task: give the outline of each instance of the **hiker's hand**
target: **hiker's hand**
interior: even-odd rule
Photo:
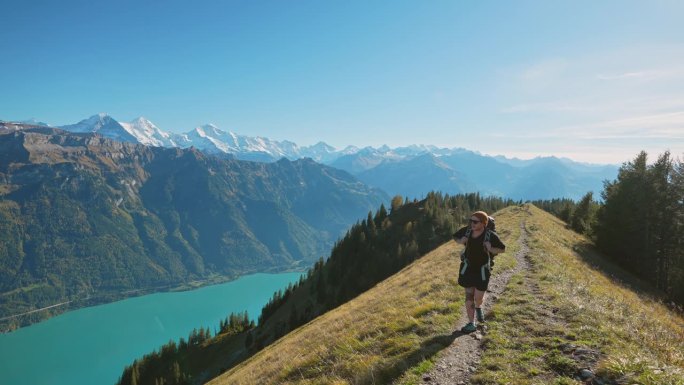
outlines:
[[[465,237],[462,237],[459,241],[460,244],[466,244],[466,243],[468,239],[468,238],[464,236]]]
[[[491,248],[491,243],[487,241],[488,242],[484,242],[484,246],[488,252],[491,252],[492,246]]]

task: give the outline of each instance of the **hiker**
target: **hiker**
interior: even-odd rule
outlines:
[[[465,288],[465,305],[469,322],[460,330],[465,333],[470,333],[476,330],[474,322],[475,314],[479,323],[485,322],[481,307],[484,300],[484,296],[487,289],[491,273],[492,257],[497,254],[504,252],[505,247],[493,227],[493,220],[483,211],[476,211],[471,216],[469,225],[458,230],[453,236],[456,242],[466,246],[461,255],[461,261],[458,284]]]

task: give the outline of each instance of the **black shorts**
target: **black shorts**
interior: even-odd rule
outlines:
[[[476,266],[469,265],[464,269],[465,263],[461,262],[459,270],[458,284],[463,287],[467,288],[470,287],[474,287],[478,290],[483,291],[487,290],[491,273],[487,266],[488,265]]]

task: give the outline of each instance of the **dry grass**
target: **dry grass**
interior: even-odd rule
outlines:
[[[531,271],[514,277],[509,283],[507,293],[493,309],[495,316],[490,323],[490,332],[485,341],[486,348],[481,367],[473,378],[475,384],[541,384],[552,383],[565,384],[578,383],[574,377],[579,369],[590,365],[602,379],[629,384],[684,384],[684,319],[656,301],[653,295],[638,294],[651,290],[594,252],[587,238],[565,229],[564,223],[534,207],[530,207],[531,215],[528,220]],[[600,353],[596,358],[583,361],[571,352],[576,349]],[[617,276],[623,277],[623,284],[616,281]]]

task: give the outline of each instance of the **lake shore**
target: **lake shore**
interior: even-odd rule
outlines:
[[[61,302],[15,314],[5,316],[0,318],[0,334],[10,333],[24,327],[45,321],[53,317],[72,311],[84,308],[106,304],[135,297],[157,293],[170,292],[178,292],[194,290],[204,287],[221,284],[233,281],[242,277],[258,273],[275,274],[297,272],[306,273],[306,269],[302,268],[301,263],[295,263],[286,267],[276,267],[269,269],[251,270],[229,275],[212,274],[202,279],[198,279],[166,285],[129,290],[121,292],[114,292],[102,293],[79,298],[66,298]]]

